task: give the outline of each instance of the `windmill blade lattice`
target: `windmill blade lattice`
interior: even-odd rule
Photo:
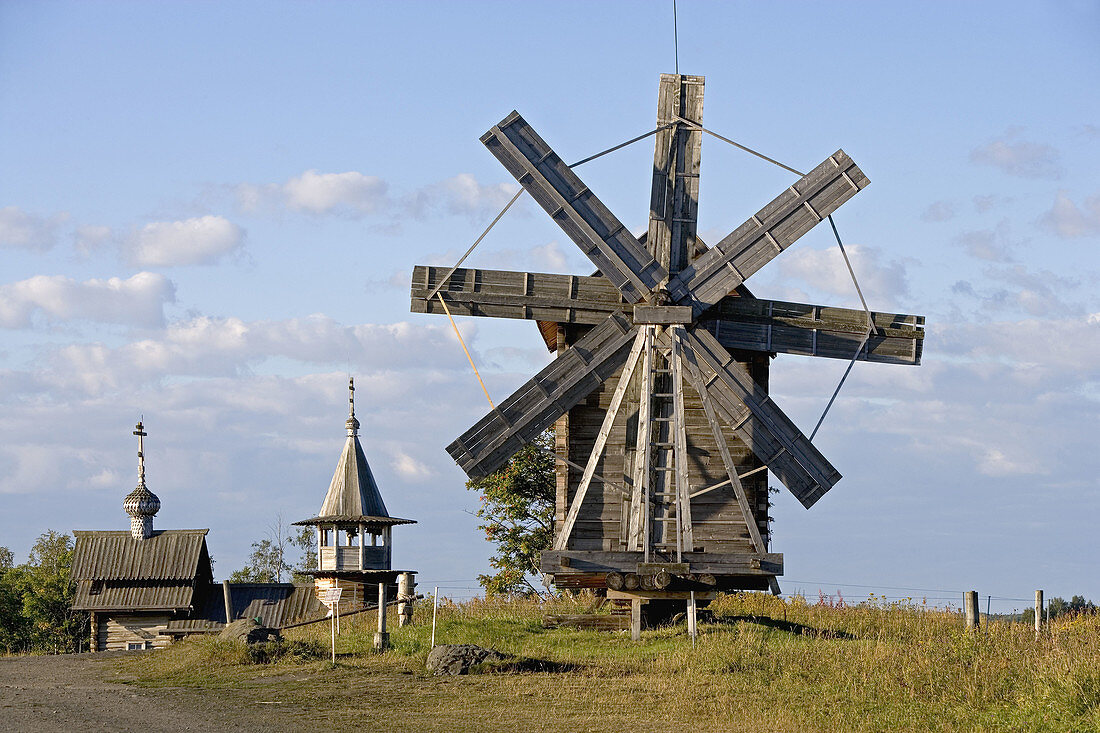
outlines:
[[[661,75],[649,226],[645,238],[636,238],[518,113],[513,112],[481,137],[484,144],[598,269],[597,277],[417,266],[413,272],[412,311],[434,313],[440,306],[427,296],[435,292],[456,315],[534,319],[557,358],[447,448],[470,477],[484,477],[551,425],[555,426],[559,466],[553,549],[542,554],[542,568],[559,586],[604,588],[609,596],[638,604],[685,597],[676,593],[776,587],[775,576],[782,574],[782,556],[769,551],[767,471],[771,472],[808,508],[839,482],[840,474],[767,394],[768,360],[779,352],[900,364],[920,364],[924,317],[874,313],[870,338],[865,311],[752,298],[742,283],[869,184],[866,176],[840,149],[710,249],[696,237],[703,83],[699,76]],[[641,629],[635,613],[630,628]]]

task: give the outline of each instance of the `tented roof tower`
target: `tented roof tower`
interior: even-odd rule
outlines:
[[[317,517],[296,523],[304,524],[359,523],[381,526],[415,523],[411,520],[394,518],[389,515],[366,457],[358,436],[359,423],[354,410],[354,378],[349,380],[349,416],[346,421],[347,437],[342,453]]]
[[[359,422],[354,412],[354,380],[349,378],[349,416],[346,422],[347,435],[343,450],[318,515],[294,524],[317,526],[317,570],[310,572],[315,578],[318,591],[337,586],[345,590],[344,602],[351,600],[353,606],[365,602],[369,586],[376,588],[378,583],[393,584],[398,573],[392,569],[391,527],[400,524],[414,524],[413,520],[390,517],[358,437]]]

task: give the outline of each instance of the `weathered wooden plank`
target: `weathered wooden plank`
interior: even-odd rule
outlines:
[[[626,392],[632,375],[646,340],[646,334],[639,330],[634,340],[634,344],[627,358],[626,365],[620,376],[610,405],[607,411],[581,479],[581,483],[572,501],[569,512],[555,537],[553,547],[558,550],[565,547],[600,459],[602,455],[623,397]]]
[[[453,315],[487,316],[594,325],[603,321],[608,314],[628,308],[619,294],[605,278],[536,273],[458,269],[441,291]],[[754,350],[850,360],[867,329],[866,313],[861,310],[731,296],[725,298],[701,316],[698,324],[711,332],[725,348]],[[858,360],[883,363],[916,364],[921,363],[924,316],[872,312],[875,331]],[[444,313],[438,300],[423,300],[449,268],[417,266],[414,271],[411,312]],[[523,294],[522,277],[530,274],[531,294]],[[571,300],[567,294],[573,290],[578,294]]]
[[[657,325],[685,324],[690,323],[694,320],[690,307],[684,306],[660,306],[639,304],[633,307],[633,319],[636,324]]]
[[[676,302],[685,305],[690,304],[698,315],[715,304],[869,183],[867,178],[843,151],[839,150],[781,194],[752,217],[678,274],[669,284],[669,291]]]
[[[641,552],[563,550],[565,551],[543,551],[540,560],[540,571],[546,573],[577,572],[635,572],[639,563],[645,562]],[[682,562],[688,563],[692,573],[705,573],[745,575],[783,575],[783,553],[767,553],[762,556],[751,553],[735,553],[689,552],[683,554]]]
[[[544,628],[570,628],[584,630],[607,631],[616,631],[629,629],[630,620],[628,616],[621,616],[601,614],[575,614],[565,615],[558,614],[544,616],[543,623]],[[561,587],[573,587],[557,583],[557,578],[562,576],[555,576],[555,583]]]
[[[755,384],[744,370],[707,331],[696,329],[685,334],[685,358],[693,362],[700,370],[705,388],[722,416],[753,451],[800,501],[808,509],[842,477],[839,473],[759,386]]]
[[[607,595],[608,599],[614,601],[630,599],[665,600],[687,600],[693,596],[698,600],[714,600],[718,595],[716,591],[664,590],[648,590],[640,588],[632,591],[619,591],[609,590]]]
[[[470,429],[447,447],[448,452],[472,479],[487,475],[501,465],[523,445],[532,440],[564,413],[598,387],[622,365],[634,335],[631,324],[624,316],[613,314],[516,391]]]
[[[738,476],[737,468],[728,449],[716,414],[696,364],[688,359],[679,358],[686,376],[699,396],[710,428],[729,480],[743,514],[743,519],[753,544],[757,552],[764,553],[766,548],[745,490]],[[674,334],[674,339],[678,340],[678,334]]]
[[[657,261],[673,276],[694,259],[702,130],[697,127],[678,126],[660,130],[656,135],[649,221],[646,245]],[[704,78],[700,76],[662,74],[659,86],[657,127],[661,128],[681,117],[702,125]]]
[[[681,342],[678,336],[684,331],[683,326],[674,326],[670,329],[672,342],[669,363],[671,369],[673,401],[673,422],[672,426],[674,447],[677,539],[677,561],[684,550],[690,551],[695,548],[690,497],[687,437],[687,428],[685,424],[683,378],[681,358]]]
[[[594,264],[631,303],[638,302],[668,277],[668,273],[517,112],[513,112],[482,136],[481,140],[486,146]]]
[[[653,363],[653,337],[651,328],[646,327],[644,331],[645,335],[641,381],[639,390],[636,453],[632,484],[633,488],[631,500],[627,542],[627,547],[632,550],[641,550],[648,534],[650,464],[653,423],[650,419],[651,401],[648,397],[653,387],[652,375]]]

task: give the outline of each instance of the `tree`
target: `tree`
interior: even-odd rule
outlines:
[[[229,578],[230,582],[249,583],[282,583],[285,576],[293,582],[307,583],[312,582],[312,578],[304,574],[304,571],[316,569],[316,542],[313,528],[290,529],[285,523],[280,512],[273,524],[268,527],[267,537],[251,544],[252,552],[245,567],[232,573]],[[300,548],[302,554],[297,565],[292,566],[287,559],[292,548]]]
[[[292,581],[297,584],[313,584],[313,577],[306,572],[318,569],[317,557],[316,528],[310,526],[302,527],[296,534],[291,534],[290,543],[301,550],[301,555],[298,563],[292,570]]]
[[[245,566],[230,575],[229,580],[234,583],[271,583],[282,582],[282,574],[291,570],[284,562],[284,547],[273,542],[269,537],[251,544],[252,552]]]
[[[13,567],[13,553],[6,547],[0,547],[0,651],[9,654],[26,649],[29,629],[22,614],[22,594],[15,580],[23,574]]]
[[[6,567],[0,577],[0,645],[8,651],[32,651],[62,653],[78,651],[87,633],[88,623],[86,613],[71,611],[74,589],[70,579],[73,553],[73,541],[70,535],[49,530],[39,536],[32,549],[27,563],[12,568],[11,551],[0,552],[0,567]]]
[[[517,452],[506,465],[484,478],[466,482],[467,489],[481,493],[481,504],[476,516],[485,521],[479,525],[488,540],[496,545],[496,554],[490,558],[490,565],[496,573],[478,575],[478,581],[488,594],[548,595],[550,591],[547,579],[539,572],[539,555],[552,545],[556,487],[553,431],[547,431]],[[537,589],[533,581],[536,577],[541,579],[542,590]]]

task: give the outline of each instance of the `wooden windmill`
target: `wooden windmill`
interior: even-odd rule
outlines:
[[[707,596],[717,590],[774,588],[783,570],[782,554],[769,552],[767,473],[769,469],[808,509],[840,479],[839,473],[767,395],[769,357],[783,353],[862,360],[903,364],[920,363],[924,318],[755,299],[742,283],[868,184],[868,180],[844,151],[837,151],[710,249],[696,236],[703,89],[702,76],[661,75],[648,233],[636,239],[516,111],[509,115],[480,139],[599,270],[593,277],[417,266],[412,277],[412,311],[536,320],[556,359],[447,447],[448,451],[472,479],[488,474],[553,424],[559,461],[555,542],[540,562],[559,586],[606,587],[609,597],[633,601],[635,634],[646,603]]]

